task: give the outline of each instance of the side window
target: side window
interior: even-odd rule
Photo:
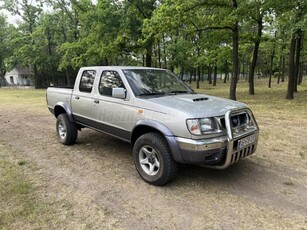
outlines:
[[[91,93],[93,86],[94,81],[96,73],[96,71],[92,70],[85,70],[82,74],[79,87],[80,92],[84,92]]]
[[[103,73],[102,73],[99,85],[99,93],[102,95],[108,96],[112,96],[112,89],[115,88],[125,88],[123,83],[121,79],[119,74],[115,71],[103,71]]]

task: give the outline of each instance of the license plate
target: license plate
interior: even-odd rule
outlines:
[[[256,135],[254,134],[249,136],[248,136],[239,140],[238,139],[238,143],[237,148],[239,149],[244,148],[244,147],[253,143],[256,142]]]

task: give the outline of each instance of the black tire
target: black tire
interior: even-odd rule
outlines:
[[[146,133],[138,138],[134,145],[133,150],[133,155],[135,166],[138,172],[143,179],[148,183],[154,185],[161,186],[166,184],[174,179],[177,173],[178,167],[177,163],[173,159],[171,152],[167,143],[163,136],[157,133]]]
[[[60,114],[57,118],[56,125],[56,129],[57,135],[59,142],[65,145],[71,145],[75,143],[78,135],[78,132],[77,127],[75,123],[70,121],[67,115],[68,114],[62,113],[64,114]]]

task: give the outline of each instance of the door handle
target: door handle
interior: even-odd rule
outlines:
[[[79,100],[81,98],[79,96],[75,96],[75,99]]]
[[[95,105],[96,104],[99,104],[99,100],[94,100]]]

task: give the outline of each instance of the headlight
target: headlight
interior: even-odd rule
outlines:
[[[187,122],[187,126],[191,134],[197,135],[206,134],[212,134],[221,132],[221,130],[218,125],[215,119],[213,118],[203,118],[201,119],[188,119]]]
[[[199,122],[201,127],[201,131],[204,133],[211,132],[217,129],[217,126],[215,120],[212,118],[202,118],[204,119],[199,119]]]

